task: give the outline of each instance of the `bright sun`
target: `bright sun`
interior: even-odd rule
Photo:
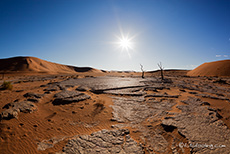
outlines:
[[[124,34],[122,28],[120,28],[120,35],[115,35],[115,36],[117,39],[118,40],[114,42],[110,42],[116,46],[116,50],[121,52],[123,57],[125,57],[127,54],[130,59],[131,57],[131,53],[135,51],[136,43],[137,42],[134,42],[135,39],[137,35],[138,34],[134,35],[130,35],[129,33]]]
[[[118,37],[119,41],[116,43],[120,46],[118,47],[121,48],[123,50],[130,51],[128,50],[133,49],[133,44],[132,40],[131,42],[132,38],[121,36],[123,37]]]
[[[131,48],[131,44],[130,40],[126,38],[122,38],[122,40],[121,38],[119,43],[120,47],[127,50]]]

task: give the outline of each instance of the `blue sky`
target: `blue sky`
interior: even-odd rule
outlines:
[[[143,65],[145,70],[152,70],[157,69],[157,63],[162,62],[164,68],[191,69],[205,62],[220,60],[225,59],[230,59],[230,0],[126,0],[0,0],[0,58],[6,58],[16,56],[32,56],[58,63],[79,66],[89,66],[100,69],[111,70],[133,70],[140,71],[140,63]],[[121,32],[130,38],[133,36],[133,49],[123,50],[115,43],[121,35]]]

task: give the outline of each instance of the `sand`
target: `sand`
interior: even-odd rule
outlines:
[[[51,62],[46,61],[35,57],[12,57],[14,58],[0,59],[0,72],[13,73],[34,73],[53,74],[64,73],[69,74],[79,72],[94,72],[103,73],[101,72],[103,71],[88,67],[77,67],[59,64]]]
[[[30,114],[20,114],[19,119],[3,120],[0,124],[1,139],[0,150],[2,154],[7,153],[16,153],[14,154],[23,153],[46,153],[54,151],[60,151],[67,141],[66,140],[57,145],[52,148],[45,151],[37,151],[37,143],[50,138],[54,137],[60,138],[64,137],[66,138],[71,137],[78,134],[89,134],[96,131],[103,129],[110,129],[112,125],[117,123],[110,121],[112,117],[110,105],[112,104],[111,98],[103,95],[97,96],[91,93],[89,94],[93,99],[74,104],[55,106],[50,103],[48,103],[53,100],[54,93],[46,95],[46,97],[36,104],[39,110]],[[0,95],[1,99],[0,107],[0,111],[3,111],[2,107],[8,102],[12,102],[17,99],[21,100],[25,99],[22,95],[28,92],[44,93],[43,89],[39,86],[47,83],[47,81],[43,82],[39,82],[34,82],[22,83],[14,84],[14,89],[11,91],[2,91]],[[95,112],[96,108],[94,104],[103,100],[106,108],[101,111]],[[24,90],[21,92],[16,92],[16,91]]]
[[[223,61],[218,61],[205,63],[199,66],[193,70],[188,72],[187,75],[192,76],[228,76],[229,78],[230,74],[230,60],[221,60]]]
[[[4,79],[13,83],[13,90],[0,90],[0,113],[6,110],[5,105],[14,102],[20,102],[27,99],[24,95],[29,92],[45,95],[39,101],[33,103],[37,106],[37,110],[31,113],[19,113],[18,119],[14,118],[0,121],[0,154],[43,153],[51,153],[60,152],[70,139],[77,135],[88,135],[104,129],[108,130],[124,128],[130,131],[130,136],[138,145],[141,144],[144,152],[148,154],[153,151],[156,153],[171,153],[176,151],[179,153],[190,153],[191,148],[186,148],[182,149],[178,147],[179,142],[187,143],[192,139],[188,136],[181,135],[180,128],[173,127],[163,128],[162,121],[171,117],[175,117],[183,112],[176,106],[188,106],[181,101],[186,100],[191,97],[200,99],[210,104],[203,109],[210,108],[223,117],[217,120],[226,126],[226,130],[230,130],[230,95],[229,90],[230,86],[230,82],[229,78],[220,78],[227,82],[225,83],[214,82],[220,79],[216,77],[190,77],[186,76],[187,70],[175,70],[165,71],[165,77],[174,82],[162,82],[160,79],[160,72],[147,72],[145,80],[141,78],[141,72],[102,72],[96,69],[87,69],[83,72],[74,70],[67,66],[48,62],[35,58],[26,58],[20,58],[17,62],[20,66],[15,64],[8,67],[9,63],[5,66],[12,72],[9,74],[5,74]],[[86,87],[99,83],[90,83],[91,81],[104,76],[107,78],[117,78],[116,81],[125,82],[133,80],[141,82],[138,88],[109,88],[114,90],[106,90],[103,85],[104,93],[95,93]],[[65,90],[72,91],[76,91],[77,87],[81,92],[92,97],[83,101],[61,105],[54,105],[55,95]],[[68,85],[73,81],[77,81],[82,79],[87,83],[89,80],[89,85],[83,83]],[[38,72],[49,71],[53,69],[53,73],[45,73],[38,75]],[[173,103],[172,107],[167,107],[167,101]],[[127,103],[126,99],[132,101],[135,105]],[[160,97],[145,97],[148,95],[156,95]],[[146,82],[148,88],[140,86]],[[126,103],[127,106],[121,110],[120,107]],[[151,114],[159,111],[160,115]],[[145,115],[149,112],[151,113],[145,119]],[[63,90],[62,83],[66,83]],[[141,103],[137,99],[144,99]],[[164,97],[166,96],[179,96],[177,97]],[[131,111],[136,114],[128,114]],[[136,119],[141,122],[135,123]],[[24,71],[31,73],[24,74]],[[0,68],[4,71],[4,66]],[[57,72],[62,72],[62,74],[57,74]],[[0,79],[0,84],[4,81]],[[57,90],[52,92],[52,88]],[[113,114],[117,114],[116,119]],[[209,125],[207,125],[205,129],[208,129]],[[22,73],[14,72],[17,70]],[[11,62],[16,59],[10,59]],[[124,123],[118,120],[124,120]],[[119,102],[121,106],[117,106]],[[103,104],[102,107],[98,104]],[[0,63],[3,64],[1,59]]]

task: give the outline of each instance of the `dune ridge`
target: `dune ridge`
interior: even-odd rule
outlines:
[[[230,74],[230,60],[222,60],[220,61],[208,62],[201,65],[196,68],[195,69],[188,72],[187,75],[192,76],[228,76],[229,78]]]
[[[51,62],[34,57],[11,57],[13,58],[0,59],[0,72],[25,72],[44,73],[52,74],[61,73],[67,73],[86,72],[103,72],[100,70],[89,67],[78,67],[66,65],[59,64]]]

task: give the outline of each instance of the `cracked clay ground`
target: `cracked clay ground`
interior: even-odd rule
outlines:
[[[230,150],[230,79],[224,79],[227,83],[217,83],[218,79],[214,77],[194,77],[180,76],[176,77],[170,76],[163,82],[157,77],[147,77],[143,79],[139,77],[117,77],[107,76],[101,77],[55,76],[37,77],[23,78],[12,81],[14,88],[12,91],[0,91],[0,120],[0,153],[49,153],[66,154],[79,153],[83,154],[104,153],[136,154],[140,153],[155,154],[163,153],[164,154],[186,154],[190,153],[203,154],[211,153],[216,154],[228,154]]]

